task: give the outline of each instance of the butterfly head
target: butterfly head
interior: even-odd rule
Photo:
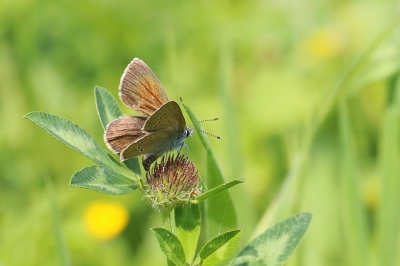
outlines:
[[[193,129],[188,127],[186,127],[185,132],[185,134],[186,138],[187,138],[193,135]]]

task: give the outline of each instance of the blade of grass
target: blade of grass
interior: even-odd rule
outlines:
[[[241,175],[242,171],[242,162],[241,155],[242,153],[240,148],[238,139],[240,139],[239,133],[240,133],[238,124],[235,113],[235,108],[233,107],[233,103],[230,98],[229,87],[229,82],[232,71],[232,55],[231,48],[229,44],[230,43],[226,38],[222,38],[220,49],[220,62],[219,95],[222,103],[224,114],[224,119],[220,122],[223,122],[226,129],[227,137],[223,140],[230,144],[228,147],[229,149],[230,163],[231,167],[230,171],[234,179]]]
[[[56,245],[56,247],[61,265],[66,266],[71,265],[71,261],[67,245],[61,228],[61,224],[58,209],[55,203],[56,201],[54,193],[53,184],[49,178],[45,178],[46,188],[51,211],[53,229]]]
[[[362,53],[351,62],[345,70],[321,106],[321,108],[317,114],[315,121],[315,127],[314,132],[318,129],[340,97],[346,97],[349,83],[358,71],[368,59],[371,55],[378,47],[397,27],[400,22],[400,9],[394,15],[388,22],[388,24],[378,34],[366,48],[363,53]]]
[[[380,265],[399,265],[398,251],[399,241],[398,237],[400,230],[400,213],[398,210],[398,204],[400,201],[400,194],[398,191],[400,187],[400,154],[399,149],[400,145],[399,136],[400,130],[399,126],[400,94],[400,87],[397,81],[396,96],[396,101],[387,111],[384,120],[381,134],[379,150],[379,161],[381,176],[381,195],[380,206],[378,216],[378,256]]]
[[[227,190],[210,199],[205,202],[207,216],[206,217],[206,221],[208,228],[207,233],[211,235],[217,234],[221,231],[227,231],[237,227],[237,222],[236,211],[234,207],[230,193]],[[205,180],[207,187],[211,189],[225,183],[224,179],[216,161],[207,137],[203,134],[198,134],[199,137],[206,151],[207,169],[207,177]],[[194,113],[188,106],[182,103],[195,128],[200,132],[205,130],[204,129]]]
[[[342,193],[341,199],[343,208],[342,217],[343,225],[347,242],[348,252],[347,251],[351,265],[357,265],[362,266],[367,265],[368,251],[367,245],[368,239],[366,224],[367,219],[362,204],[360,187],[361,187],[357,174],[357,164],[354,146],[353,136],[351,130],[351,124],[346,103],[341,100],[339,112],[339,118],[342,148],[342,154],[343,154],[341,163],[342,169],[341,177]]]
[[[206,192],[197,197],[193,200],[192,199],[192,203],[197,203],[214,196],[236,185],[244,182],[244,180],[245,179],[242,178],[238,179],[230,181],[218,186],[206,191]]]
[[[306,164],[308,155],[314,139],[319,128],[333,108],[339,99],[345,97],[347,94],[348,86],[353,77],[364,63],[374,51],[396,28],[400,21],[400,11],[397,11],[382,30],[377,35],[360,55],[350,63],[327,96],[320,109],[314,112],[316,115],[313,119],[310,127],[307,127],[302,141],[300,149],[295,157],[294,162],[290,168],[284,183],[281,189],[273,201],[270,208],[266,210],[260,222],[257,226],[256,232],[271,224],[275,221],[282,219],[289,211],[296,201],[291,200],[296,191]]]

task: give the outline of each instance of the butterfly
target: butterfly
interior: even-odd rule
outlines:
[[[181,110],[177,102],[169,100],[162,85],[154,73],[143,61],[138,58],[134,58],[126,68],[121,78],[119,86],[119,96],[123,103],[143,116],[123,116],[114,120],[107,125],[104,136],[104,140],[109,149],[116,153],[119,153],[121,161],[142,155],[142,164],[145,170],[148,171],[152,163],[164,153],[186,145],[184,141],[193,134],[193,130],[187,126]]]

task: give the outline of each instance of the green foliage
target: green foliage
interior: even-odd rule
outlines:
[[[136,182],[134,182],[129,178],[123,175],[117,173],[107,168],[100,166],[95,165],[95,166],[86,167],[79,171],[74,174],[71,179],[70,185],[83,188],[92,189],[102,193],[114,195],[120,195],[129,193],[135,190],[138,186]]]
[[[400,96],[400,88],[399,75],[397,74],[394,82],[390,85],[394,87],[394,100],[386,111],[384,116],[379,149],[380,157],[379,165],[382,173],[381,190],[382,197],[381,198],[379,213],[377,220],[380,234],[378,239],[379,255],[379,261],[380,265],[396,265],[396,253],[399,248],[400,216],[397,203],[400,202],[400,193],[397,192],[400,185],[400,167],[398,160],[400,157],[400,146],[399,135],[400,131],[399,124]]]
[[[215,197],[211,198],[206,202],[207,222],[207,226],[209,229],[208,233],[212,235],[215,234],[221,230],[228,230],[237,227],[236,212],[233,205],[231,196],[228,190],[227,190]],[[207,138],[204,134],[200,133],[199,137],[206,151],[207,173],[205,181],[208,188],[214,188],[224,183],[224,179],[216,161],[209,142]],[[193,112],[186,104],[182,103],[192,122],[197,131],[201,132],[205,131],[201,123]],[[223,225],[220,224],[221,221],[224,221]],[[222,208],[225,211],[221,212]]]
[[[30,112],[25,117],[44,129],[47,132],[61,142],[82,154],[101,166],[107,167],[115,171],[124,175],[130,176],[130,174],[98,144],[94,140],[88,133],[77,125],[67,120],[54,115],[41,112]]]
[[[67,246],[64,235],[61,228],[61,221],[60,217],[59,210],[56,205],[53,185],[50,180],[46,179],[46,185],[48,196],[48,200],[51,210],[53,226],[53,231],[56,239],[57,251],[59,255],[60,259],[59,258],[60,264],[60,265],[67,266],[73,265],[71,263],[70,253]]]
[[[309,225],[312,216],[308,213],[300,213],[290,217],[268,229],[259,236],[254,239],[247,245],[244,248],[234,259],[230,265],[261,265],[276,266],[281,265],[288,259],[303,237]]]
[[[341,180],[343,191],[343,198],[342,200],[343,212],[346,213],[345,218],[344,228],[347,232],[346,236],[348,243],[354,243],[354,245],[349,246],[349,257],[352,262],[352,265],[367,265],[367,257],[363,255],[367,253],[367,239],[368,239],[366,219],[366,214],[363,208],[361,200],[361,194],[357,168],[358,163],[356,159],[355,150],[355,145],[353,131],[350,120],[347,104],[341,101],[339,112],[339,123],[341,132],[342,152],[343,156],[341,162],[342,167]]]
[[[185,265],[185,255],[184,250],[179,240],[173,233],[166,229],[162,228],[153,228],[152,230],[154,233],[158,241],[162,251],[163,251],[168,260],[169,260],[175,264],[181,266],[181,265]]]
[[[114,120],[123,115],[120,109],[116,100],[109,91],[104,88],[96,86],[94,90],[96,106],[98,115],[102,125],[103,129],[106,129],[107,125]],[[134,173],[140,177],[141,172],[138,160],[138,158],[131,158],[124,161],[124,164]]]
[[[213,188],[206,191],[197,197],[196,197],[194,201],[199,202],[203,201],[216,195],[217,195],[223,191],[227,190],[232,187],[236,185],[244,182],[244,180],[242,177],[241,179],[233,180],[225,183]]]
[[[103,129],[110,117],[99,123],[93,107],[93,84],[103,85],[117,98],[118,82],[123,70],[133,57],[140,57],[154,70],[172,100],[178,101],[181,96],[200,118],[220,117],[220,122],[204,123],[206,131],[223,137],[222,141],[209,138],[224,181],[217,179],[210,189],[241,177],[247,182],[228,191],[237,215],[235,223],[242,229],[242,243],[246,243],[272,225],[294,213],[305,211],[312,212],[314,219],[299,247],[287,262],[288,266],[311,265],[398,265],[400,261],[398,204],[400,192],[397,175],[399,162],[397,80],[399,70],[398,1],[316,1],[305,2],[259,1],[190,1],[173,3],[164,1],[81,1],[77,4],[66,1],[5,1],[0,2],[0,113],[2,120],[0,135],[0,201],[6,203],[0,209],[0,265],[55,265],[59,263],[56,235],[51,229],[54,210],[49,211],[44,179],[49,178],[54,185],[54,201],[58,209],[63,233],[73,265],[165,265],[165,256],[148,238],[148,229],[159,223],[159,217],[143,204],[140,192],[116,197],[81,189],[67,187],[71,174],[91,164],[85,157],[51,139],[40,128],[20,117],[32,110],[41,110],[66,118],[81,126],[104,150]],[[82,223],[86,208],[96,200],[113,200],[129,210],[129,222],[125,230],[113,239],[100,242]],[[207,170],[204,148],[196,136],[186,140],[189,156],[204,177]],[[103,95],[96,94],[98,109],[108,101]],[[132,111],[117,100],[123,115],[134,115]],[[128,168],[139,176],[137,159]],[[215,227],[228,222],[227,216],[215,221]],[[135,178],[124,166],[124,177]],[[24,256],[15,255],[18,250],[24,250]],[[198,243],[213,239],[211,235]]]
[[[117,162],[79,126],[65,119],[52,115],[40,112],[32,112],[24,116],[44,129],[51,135],[66,145],[74,149],[87,157],[99,165],[87,167],[75,173],[71,179],[70,185],[85,188],[92,189],[104,193],[114,195],[120,195],[129,193],[135,190],[138,186],[133,175],[125,170],[127,169]],[[106,89],[99,87],[95,87],[95,97],[98,114],[103,127],[106,128],[107,124],[118,117],[122,114],[114,98]],[[135,173],[141,173],[137,162],[137,158],[133,158],[127,166]]]
[[[114,120],[123,115],[119,107],[117,102],[110,92],[104,88],[96,86],[94,91],[97,111],[102,125],[103,129],[106,129],[107,125]]]
[[[198,204],[189,204],[175,209],[174,217],[174,226],[169,230],[162,228],[154,228],[152,229],[157,238],[161,249],[169,260],[169,266],[172,263],[176,265],[218,265],[233,256],[240,243],[242,232],[241,230],[234,230],[219,234],[206,243],[199,251],[193,261],[199,235],[201,218]],[[282,265],[291,255],[303,237],[311,221],[311,214],[307,213],[300,213],[290,217],[270,228],[254,239],[240,251],[238,255],[231,261],[230,265]]]
[[[136,189],[138,186],[132,175],[120,164],[116,161],[102,148],[81,128],[77,125],[67,120],[54,115],[41,112],[30,112],[25,117],[44,129],[51,135],[66,145],[74,149],[87,157],[99,165],[85,168],[74,174],[71,180],[71,185],[86,188],[93,189],[107,194],[118,195],[128,193]]]
[[[152,229],[159,243],[161,249],[168,259],[168,265],[216,265],[225,261],[233,255],[240,243],[241,234],[241,230],[230,231],[216,236],[203,246],[194,259],[198,239],[199,239],[201,219],[199,205],[197,204],[189,204],[175,209],[174,218],[174,225],[171,229],[176,232],[176,236],[172,231],[162,228],[154,228]]]
[[[217,265],[223,262],[233,255],[240,243],[242,232],[241,230],[233,230],[219,235],[215,237],[205,244],[203,248],[199,251],[198,256],[195,260],[199,262],[199,265]]]
[[[31,112],[25,117],[44,129],[51,135],[63,143],[91,159],[100,165],[87,167],[75,173],[72,177],[70,185],[95,190],[106,194],[119,195],[130,193],[137,188],[138,184],[126,175],[123,167],[110,156],[82,129],[74,123],[56,116],[40,112]],[[230,231],[215,237],[203,246],[195,258],[196,249],[200,234],[200,228],[201,216],[198,204],[187,205],[175,208],[174,217],[175,217],[174,226],[177,236],[165,228],[152,228],[162,250],[166,256],[169,265],[186,265],[186,263],[197,265],[217,265],[232,256],[239,245],[241,234],[241,230]],[[104,128],[114,119],[121,114],[113,96],[103,88],[95,87],[96,104],[100,120]],[[238,179],[217,186],[192,201],[201,201],[225,192],[225,198],[229,200],[228,189],[243,182],[243,179]],[[214,171],[208,173],[210,178],[215,176],[218,180],[223,181],[223,177],[213,156],[210,145],[206,139],[202,137],[205,146],[207,150],[208,162],[213,165]],[[207,208],[212,210],[208,216],[215,216],[219,208]],[[195,123],[196,119],[193,112],[188,111]],[[187,106],[184,107],[189,110]],[[234,210],[232,205],[233,214]]]
[[[197,204],[188,204],[183,206],[179,207],[174,210],[175,214],[175,227],[176,233],[184,249],[186,256],[187,261],[192,261],[194,258],[200,233],[201,215],[200,210]]]

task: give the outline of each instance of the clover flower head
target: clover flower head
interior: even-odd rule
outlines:
[[[171,154],[163,156],[160,162],[156,162],[153,168],[146,173],[147,186],[145,188],[145,197],[151,204],[154,208],[161,211],[168,210],[187,203],[192,199],[200,194],[201,194],[199,174],[194,164],[186,155],[177,154]]]

